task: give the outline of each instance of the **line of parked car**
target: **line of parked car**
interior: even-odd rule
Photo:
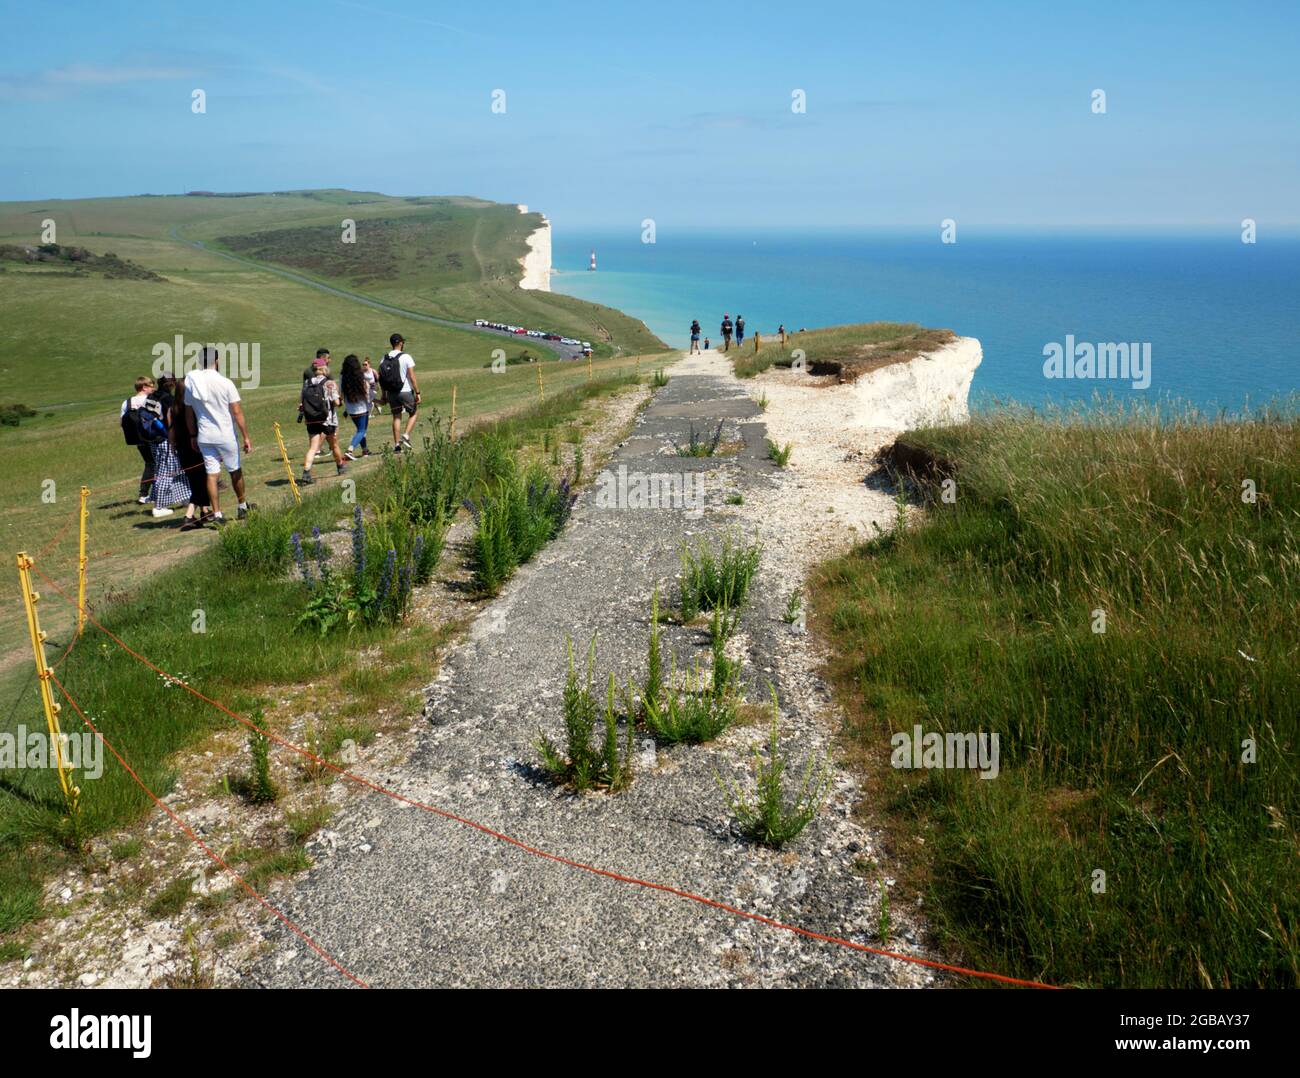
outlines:
[[[556,342],[565,345],[579,348],[583,355],[592,355],[592,348],[591,343],[553,333],[481,319],[474,319],[475,327],[492,329],[502,332]]]

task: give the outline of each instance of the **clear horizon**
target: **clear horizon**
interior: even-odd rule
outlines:
[[[649,217],[659,230],[932,227],[950,217],[963,229],[1237,230],[1248,217],[1264,232],[1300,228],[1300,167],[1294,111],[1300,96],[1300,11],[1263,3],[1221,8],[1097,3],[1081,13],[1005,3],[975,8],[945,2],[905,12],[886,5],[824,4],[796,13],[779,4],[662,5],[652,15],[581,2],[540,9],[517,3],[497,5],[489,28],[403,0],[276,5],[234,2],[217,11],[120,2],[35,9],[7,3],[9,33],[0,48],[0,197],[7,201],[333,187],[398,194],[460,194],[527,204],[569,230],[638,228]],[[205,112],[191,110],[194,91],[203,90]],[[1105,92],[1105,112],[1094,111],[1096,90]]]

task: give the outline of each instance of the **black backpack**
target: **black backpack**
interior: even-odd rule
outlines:
[[[140,408],[132,410],[129,414],[134,418],[139,439],[143,443],[152,445],[164,442],[167,438],[167,430],[163,417],[162,403],[156,399],[152,397],[146,399]]]
[[[387,393],[396,396],[402,392],[403,382],[400,359],[404,353],[388,354],[382,359],[378,369],[378,382],[381,388]]]
[[[319,381],[309,380],[303,384],[301,396],[302,411],[305,420],[310,423],[324,423],[329,417],[329,406],[326,395],[324,380]]]
[[[131,446],[140,445],[140,435],[134,409],[130,409],[128,400],[126,410],[122,412],[120,422],[126,444]]]

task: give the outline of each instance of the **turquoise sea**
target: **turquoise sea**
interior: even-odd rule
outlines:
[[[745,317],[748,333],[876,320],[913,321],[980,338],[985,354],[971,393],[976,406],[1009,399],[1035,404],[1090,399],[1096,394],[1153,401],[1175,398],[1209,410],[1265,404],[1300,390],[1300,236],[1261,237],[1245,245],[1234,227],[1217,234],[959,234],[956,244],[942,244],[937,227],[927,232],[692,232],[641,243],[639,232],[569,232],[553,223],[553,289],[616,307],[642,319],[670,345],[685,346],[692,317],[715,339],[724,312]],[[1136,390],[1131,379],[1050,379],[1044,376],[1044,349],[1069,337],[1079,345],[1124,342],[1150,345],[1150,386]],[[597,253],[597,272],[587,270],[591,250]]]

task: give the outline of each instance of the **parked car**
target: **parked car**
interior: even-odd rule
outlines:
[[[542,335],[544,339],[550,341],[560,341],[561,339],[560,335],[553,333],[548,332]]]
[[[562,337],[560,340],[561,343],[567,345],[576,346],[580,344],[579,340],[567,337]]]

